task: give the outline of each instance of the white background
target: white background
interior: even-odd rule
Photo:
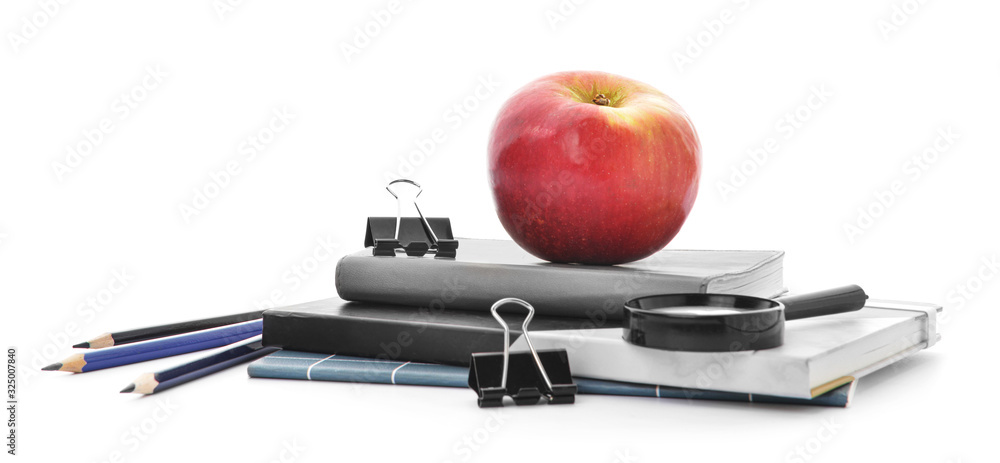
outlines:
[[[388,7],[387,1],[221,3],[203,2],[72,2],[55,8],[36,1],[3,1],[0,15],[0,288],[2,343],[20,348],[19,457],[26,461],[164,461],[179,457],[233,461],[358,461],[400,459],[415,461],[693,461],[808,461],[790,453],[808,446],[810,461],[877,460],[947,462],[995,461],[993,373],[999,291],[988,261],[998,259],[997,183],[1000,10],[995,2],[886,0],[830,3],[713,1],[678,4],[615,2],[402,2],[384,27],[368,25]],[[648,82],[675,98],[688,111],[700,134],[704,160],[701,188],[693,213],[671,248],[785,249],[787,285],[796,292],[855,282],[874,297],[933,302],[947,306],[943,343],[899,366],[862,380],[852,408],[832,409],[584,396],[573,406],[505,407],[498,429],[470,391],[248,379],[242,366],[147,399],[116,392],[139,374],[179,363],[178,357],[86,374],[39,373],[36,368],[71,354],[68,345],[107,331],[250,310],[259,304],[294,303],[333,296],[335,257],[361,248],[364,217],[396,212],[384,181],[435,128],[444,130],[447,139],[402,172],[423,183],[425,213],[450,216],[460,236],[503,238],[487,185],[485,148],[493,118],[504,100],[522,85],[551,71],[599,69]],[[275,109],[295,116],[251,161],[240,146],[270,124]],[[86,156],[69,167],[68,147],[80,147],[106,117],[114,126]],[[322,241],[337,243],[337,251],[299,278],[285,275],[308,262]],[[180,209],[207,188],[214,197],[187,221]],[[888,207],[871,206],[896,180],[905,188]],[[778,149],[756,164],[747,154],[771,137]],[[751,174],[727,195],[718,188],[741,166]],[[218,189],[211,176],[237,161],[240,171]],[[129,276],[127,288],[109,297],[109,281],[117,270]],[[937,152],[925,152],[948,128],[959,138]],[[793,133],[778,122],[797,111],[804,118]],[[804,110],[815,87],[833,95]],[[932,158],[915,178],[913,156]],[[125,115],[122,93],[141,98]],[[100,313],[81,304],[104,295]],[[862,220],[861,235],[849,236],[844,227]],[[166,75],[137,89],[157,67]],[[455,120],[454,104],[475,108]],[[859,218],[859,207],[877,214],[870,222]],[[479,89],[481,80],[497,82],[495,90]]]

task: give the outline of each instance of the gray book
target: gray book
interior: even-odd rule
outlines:
[[[351,301],[396,304],[439,310],[444,309],[488,310],[495,301],[507,297],[518,297],[531,303],[540,315],[564,316],[600,320],[621,320],[623,303],[632,298],[663,293],[698,292],[727,293],[766,297],[772,297],[783,293],[782,251],[664,250],[637,262],[613,266],[598,266],[549,263],[534,257],[509,240],[460,239],[457,257],[453,259],[438,259],[431,256],[409,257],[402,253],[389,257],[373,256],[370,248],[343,257],[336,268],[336,288],[341,298]]]

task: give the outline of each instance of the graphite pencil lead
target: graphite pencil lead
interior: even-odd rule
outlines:
[[[135,385],[134,383],[130,383],[129,385],[120,391],[120,393],[130,393],[134,391],[135,389]]]
[[[90,348],[90,343],[88,342],[81,342],[83,343],[76,344],[71,347],[73,348]]]
[[[61,369],[64,363],[58,362],[44,367],[40,370],[47,371],[56,371]]]

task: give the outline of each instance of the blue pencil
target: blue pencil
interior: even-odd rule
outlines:
[[[44,367],[43,370],[52,371],[86,372],[129,364],[213,348],[231,344],[261,334],[262,330],[262,319],[196,332],[104,349],[73,355],[61,362]]]
[[[156,393],[228,368],[263,356],[278,350],[278,347],[262,347],[261,336],[257,336],[233,345],[228,349],[160,372],[143,374],[121,391],[123,393],[130,393],[149,394]]]

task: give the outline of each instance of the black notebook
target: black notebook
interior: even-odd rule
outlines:
[[[346,302],[337,297],[272,309],[264,312],[263,345],[293,350],[321,353],[334,353],[387,360],[405,360],[468,366],[470,355],[475,352],[503,351],[503,329],[489,312],[437,310],[383,304]],[[618,326],[605,320],[605,325],[591,320],[542,316],[535,315],[528,330],[570,330],[589,329],[602,326]],[[518,339],[525,312],[514,309],[501,311],[511,330],[511,343]]]

